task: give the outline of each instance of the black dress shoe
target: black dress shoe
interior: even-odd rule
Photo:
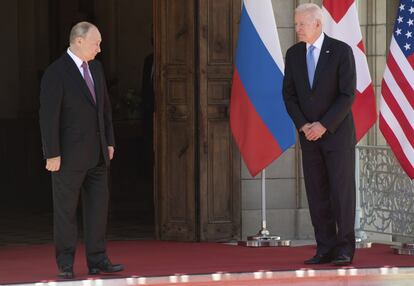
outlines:
[[[351,264],[352,262],[352,260],[350,256],[344,254],[340,254],[342,255],[339,255],[334,259],[332,261],[333,264],[337,266],[346,266]]]
[[[125,267],[121,264],[112,264],[109,259],[104,259],[104,260],[97,264],[93,266],[89,266],[89,274],[92,275],[96,275],[102,273],[112,273],[122,271],[124,268]]]
[[[74,276],[73,267],[69,265],[67,265],[65,266],[59,267],[59,270],[58,277],[62,279],[72,279]]]
[[[304,261],[305,264],[321,264],[328,263],[332,261],[332,255],[330,254],[316,254],[316,255],[309,259]]]

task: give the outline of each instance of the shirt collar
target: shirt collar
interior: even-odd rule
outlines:
[[[321,50],[324,39],[325,36],[323,32],[322,32],[315,42],[312,45],[316,48],[320,50]],[[309,48],[311,44],[307,43],[306,42],[306,46],[307,50]]]
[[[68,55],[73,59],[78,68],[81,68],[83,61],[77,56],[68,48],[67,51]]]

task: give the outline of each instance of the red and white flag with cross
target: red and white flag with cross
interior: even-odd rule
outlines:
[[[352,109],[355,124],[357,141],[359,141],[376,121],[377,116],[375,95],[369,70],[360,28],[356,4],[354,0],[323,0],[324,26],[324,32],[329,36],[347,43],[352,49],[355,57],[357,77],[357,84],[356,97]]]

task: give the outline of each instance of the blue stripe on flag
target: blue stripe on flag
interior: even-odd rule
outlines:
[[[296,138],[293,124],[287,112],[283,101],[282,94],[283,74],[266,48],[255,28],[246,10],[245,6],[243,6],[241,17],[236,59],[236,65],[239,72],[242,83],[250,99],[256,110],[277,141],[282,150],[285,150],[294,144]]]

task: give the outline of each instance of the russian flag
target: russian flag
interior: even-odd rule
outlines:
[[[237,46],[235,66],[231,95],[230,110],[230,122],[233,135],[249,171],[251,175],[255,176],[277,158],[296,141],[296,135],[295,128],[286,110],[282,96],[282,88],[284,65],[271,0],[244,0],[240,22],[239,36]]]

